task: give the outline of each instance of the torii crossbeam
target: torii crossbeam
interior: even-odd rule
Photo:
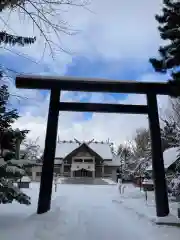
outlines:
[[[175,88],[180,87],[179,85],[173,85],[169,83],[153,82],[120,81],[107,80],[103,79],[93,79],[68,77],[28,76],[22,75],[16,77],[16,88],[37,89],[47,89],[51,91],[47,126],[45,143],[44,156],[41,179],[38,206],[37,213],[39,214],[44,213],[50,210],[53,178],[54,163],[56,143],[59,111],[71,111],[115,113],[138,114],[148,114],[152,149],[152,157],[153,175],[155,190],[156,210],[158,218],[169,215],[169,208],[165,174],[163,157],[161,145],[160,130],[156,95],[173,95]],[[147,105],[132,105],[112,104],[90,103],[74,103],[60,102],[60,90],[72,91],[95,92],[128,93],[135,94],[146,94],[147,98]]]

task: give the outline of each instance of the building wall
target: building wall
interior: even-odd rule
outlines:
[[[104,177],[109,177],[113,179],[114,181],[116,178],[116,171],[117,167],[113,166],[106,166],[106,164],[103,168],[102,164],[95,164],[95,177],[99,178]],[[62,165],[59,164],[54,166],[54,172],[57,173],[62,176],[67,177],[71,177],[71,164],[66,163]],[[32,168],[32,170],[30,174],[30,179],[31,177],[32,181],[40,181],[42,168],[42,165],[40,165]],[[83,156],[81,155],[77,155],[78,157]],[[86,155],[86,157],[91,157],[88,155]]]
[[[75,157],[93,157],[89,152],[85,151],[79,151],[78,153],[73,156]]]
[[[72,162],[72,158],[75,157],[92,157],[92,156],[89,152],[88,153],[86,149],[82,148],[82,149],[72,156],[70,157],[68,157],[64,160],[66,160],[67,164],[71,164]]]
[[[102,165],[96,165],[95,168],[95,177],[98,178],[102,177]]]
[[[80,163],[76,162],[78,163],[75,162],[71,164],[73,165],[71,166],[73,169],[77,169],[78,171],[78,167],[80,170],[82,168],[86,169],[90,171],[94,171],[94,163]]]
[[[113,179],[114,180],[116,180],[116,173],[117,167],[115,166],[104,166],[104,177],[109,177]]]
[[[110,175],[112,171],[112,167],[110,166],[104,166],[104,175],[107,176],[105,175]]]

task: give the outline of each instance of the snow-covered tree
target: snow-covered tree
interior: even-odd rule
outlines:
[[[120,158],[121,159],[120,164],[121,168],[120,166],[120,170],[125,174],[126,173],[128,174],[130,170],[130,166],[129,165],[133,156],[133,154],[132,150],[129,145],[130,144],[125,143],[127,144],[121,144],[119,145],[117,150],[117,154]]]
[[[171,181],[169,185],[169,188],[172,194],[172,196],[179,197],[180,195],[180,175],[179,175],[175,177],[174,177]]]
[[[38,138],[34,141],[30,139],[26,139],[22,142],[21,146],[23,147],[23,150],[21,150],[21,158],[24,159],[28,159],[36,161],[37,160],[41,157],[42,157],[41,154],[42,154],[41,152],[40,145],[38,143]]]
[[[170,98],[170,107],[171,107],[169,116],[170,120],[176,123],[176,127],[178,128],[178,131],[180,131],[180,97],[176,98]]]
[[[164,120],[164,125],[161,129],[162,148],[162,152],[163,151],[167,149],[172,147],[176,147],[179,146],[180,142],[180,130],[175,121],[172,121]]]
[[[13,110],[8,108],[9,104],[8,99],[9,101],[9,94],[7,86],[1,86],[0,89],[0,148],[0,203],[9,203],[15,200],[21,203],[26,204],[30,204],[30,198],[19,189],[18,187],[14,186],[14,182],[22,178],[22,176],[26,175],[26,168],[33,166],[32,162],[26,159],[19,159],[19,151],[20,145],[22,141],[25,137],[28,131],[26,130],[21,131],[12,129],[11,124],[19,117],[17,112],[14,108]]]
[[[151,154],[151,142],[150,137],[149,130],[145,128],[140,128],[136,130],[136,133],[134,139],[134,154],[136,158],[149,158],[149,157]]]
[[[118,147],[117,153],[119,156],[120,154],[122,158],[127,159],[130,157],[131,157],[132,153],[132,152],[129,146],[125,144],[120,144]]]
[[[19,149],[17,144],[16,137],[17,131],[11,130],[13,129],[8,129],[6,132],[5,130],[1,139],[1,145],[2,153],[0,157],[0,203],[9,203],[13,201],[14,200],[18,201],[20,203],[26,204],[30,204],[30,198],[25,194],[17,187],[13,183],[20,179],[26,175],[26,169],[33,166],[35,164],[30,161],[31,160],[21,159],[17,159],[14,157],[18,156]],[[3,143],[3,139],[10,140],[13,145],[15,144],[15,153],[12,149],[10,150],[2,148],[5,144]]]
[[[133,139],[133,146],[132,148],[133,152],[132,156],[134,156],[130,158],[131,164],[133,167],[132,171],[133,175],[143,176],[145,172],[145,170],[151,163],[151,141],[150,137],[149,130],[145,128],[140,128],[138,129],[137,129]]]
[[[146,168],[149,166],[150,162],[147,158],[143,157],[144,158],[140,158],[136,160],[136,166],[133,171],[135,175],[142,176],[143,176],[147,175]]]

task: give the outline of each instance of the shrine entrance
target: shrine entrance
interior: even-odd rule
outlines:
[[[92,179],[92,172],[85,169],[82,169],[74,171],[74,177],[91,177]]]
[[[38,206],[37,213],[40,214],[44,213],[50,210],[51,202],[52,187],[54,167],[54,163],[56,143],[59,111],[93,112],[106,113],[148,114],[151,139],[153,176],[155,190],[156,212],[158,217],[163,217],[169,215],[169,207],[167,189],[165,175],[164,164],[161,144],[159,120],[157,102],[157,95],[172,95],[176,96],[180,93],[176,90],[180,87],[180,83],[174,83],[170,82],[166,83],[156,82],[119,81],[106,80],[100,79],[83,79],[68,77],[31,76],[25,76],[21,75],[16,77],[16,87],[30,89],[38,89],[51,90],[47,127],[46,134],[44,154],[40,187]],[[147,105],[133,105],[113,104],[93,103],[71,102],[60,102],[60,91],[70,91],[95,92],[138,94],[145,94],[147,99]]]

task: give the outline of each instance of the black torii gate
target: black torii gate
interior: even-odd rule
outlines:
[[[173,88],[172,83],[124,81],[115,81],[100,79],[84,79],[68,77],[30,76],[21,75],[16,77],[16,87],[19,88],[38,89],[51,90],[49,108],[47,127],[46,134],[44,154],[44,159],[42,167],[42,171],[39,196],[37,213],[40,214],[44,213],[50,210],[52,189],[53,176],[56,142],[59,111],[71,111],[109,113],[145,114],[148,114],[152,149],[152,162],[155,191],[156,211],[158,217],[168,216],[169,212],[169,207],[166,183],[163,157],[161,145],[160,131],[157,102],[156,94],[165,95],[172,95],[178,86],[175,84]],[[92,103],[68,102],[60,102],[60,90],[69,91],[100,92],[142,94],[146,94],[147,98],[147,105],[132,105],[114,104]]]

